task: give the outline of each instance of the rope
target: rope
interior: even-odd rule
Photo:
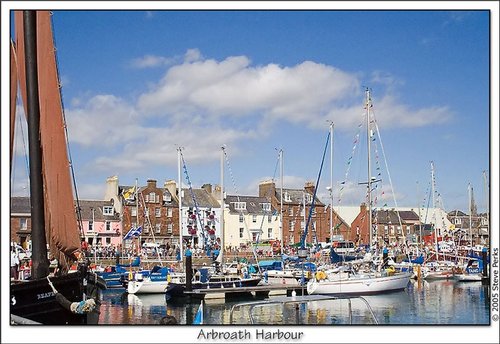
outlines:
[[[96,308],[96,304],[94,299],[83,300],[78,302],[71,302],[63,295],[57,291],[49,277],[47,275],[48,284],[52,289],[55,295],[56,300],[61,306],[75,314],[84,314],[88,313],[92,311]]]

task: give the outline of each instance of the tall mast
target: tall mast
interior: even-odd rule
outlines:
[[[220,256],[220,260],[221,264],[223,263],[224,241],[224,155],[225,151],[224,150],[224,146],[222,146],[221,149],[221,157],[220,168],[221,172],[220,199],[221,206],[220,225],[220,234],[221,246],[219,254]]]
[[[280,165],[280,222],[279,229],[280,247],[280,251],[282,255],[283,253],[283,240],[284,242],[283,233],[283,149],[280,149],[279,153]]]
[[[182,263],[183,257],[183,246],[182,225],[182,188],[181,167],[181,147],[178,147],[178,199],[179,205],[178,203],[179,217],[179,234],[180,256],[180,260]]]
[[[140,225],[139,220],[139,195],[138,184],[138,180],[136,177],[135,182],[136,210],[136,227],[137,229]],[[139,241],[137,244],[137,252],[139,256],[140,254],[142,235],[139,235]]]
[[[489,236],[489,191],[486,173],[486,171],[483,171],[484,188],[485,198],[486,212],[487,228],[487,232]]]
[[[472,224],[472,187],[470,182],[468,185],[468,187],[469,213],[469,231],[470,239],[471,251],[473,247],[473,243]]]
[[[436,214],[435,195],[435,185],[434,166],[433,161],[431,161],[431,184],[432,192],[431,190],[432,198],[433,209],[434,219],[434,232],[435,240],[436,258],[439,262],[439,252],[438,245],[437,226]]]
[[[372,209],[371,186],[371,144],[370,115],[370,111],[371,103],[370,92],[368,88],[366,88],[366,112],[367,134],[367,150],[368,162],[367,167],[368,179],[367,183],[368,201],[368,219],[369,241],[370,249],[372,248],[373,240],[372,215]]]
[[[30,182],[31,212],[32,228],[31,232],[32,240],[32,263],[33,279],[45,278],[49,273],[49,263],[47,257],[47,243],[45,233],[45,224],[42,165],[42,155],[40,137],[40,115],[38,82],[37,49],[37,33],[36,29],[37,25],[36,11],[24,11],[23,16],[24,28],[26,75],[28,114],[28,125],[29,153],[30,161],[29,168]]]
[[[330,121],[330,135],[331,139],[330,144],[330,193],[330,244],[333,240],[333,135],[334,125],[333,121]]]

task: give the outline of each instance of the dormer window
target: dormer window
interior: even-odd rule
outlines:
[[[284,195],[284,201],[289,202],[291,202],[291,195],[287,192],[285,192]]]
[[[163,195],[163,201],[169,203],[172,201],[172,197],[170,193],[166,192]]]
[[[104,206],[103,209],[103,215],[111,216],[114,215],[113,206]]]
[[[309,204],[312,203],[312,195],[307,193],[305,195],[305,202]]]
[[[267,212],[270,212],[271,210],[271,204],[269,203],[261,203],[262,209]]]

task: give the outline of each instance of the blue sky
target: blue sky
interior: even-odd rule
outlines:
[[[357,205],[364,200],[363,189],[355,185],[366,180],[366,143],[358,143],[345,188],[340,195],[340,182],[344,180],[359,123],[363,121],[364,87],[371,88],[374,109],[394,189],[390,189],[384,160],[381,154],[383,201],[391,205],[395,194],[398,205],[415,206],[422,203],[430,181],[430,160],[434,161],[437,187],[446,210],[458,209],[467,210],[467,184],[471,181],[479,211],[485,208],[483,169],[489,174],[489,104],[490,50],[489,13],[485,11],[83,11],[54,11],[53,21],[70,142],[80,198],[101,199],[104,194],[106,177],[118,175],[121,184],[133,184],[136,177],[143,186],[149,178],[157,179],[160,185],[167,179],[177,179],[177,144],[184,147],[183,153],[193,185],[198,187],[205,183],[219,184],[220,146],[225,143],[231,171],[226,163],[225,186],[228,193],[257,194],[259,182],[273,177],[277,160],[277,147],[284,150],[285,187],[302,187],[306,181],[316,181],[330,120],[335,123],[334,144],[334,204]],[[14,194],[26,195],[26,168],[19,158],[12,185]],[[319,188],[319,196],[327,203],[330,164],[328,154]],[[22,144],[18,142],[16,150],[23,155]]]

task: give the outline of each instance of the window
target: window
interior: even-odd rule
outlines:
[[[27,230],[27,218],[20,218],[20,222],[19,220],[20,226],[20,230]]]
[[[258,241],[260,236],[258,232],[252,232],[252,241],[256,242]]]
[[[239,238],[243,238],[243,236],[244,228],[239,228]]]
[[[268,215],[267,217],[268,219],[268,223],[271,223],[272,221],[272,215]]]
[[[173,211],[172,208],[167,208],[167,217],[172,217],[172,215]]]
[[[312,221],[311,225],[312,223],[312,231],[316,231],[316,221]]]
[[[303,221],[301,221],[300,228],[303,229],[305,228],[305,222]]]
[[[290,207],[288,208],[289,216],[293,216],[294,211],[293,213],[293,207]]]
[[[161,208],[157,207],[156,209],[155,207],[155,217],[160,217],[161,215]]]
[[[145,216],[148,217],[149,215],[149,208],[146,208],[145,211]]]
[[[106,238],[105,241],[106,245],[110,245],[111,243],[111,238]]]
[[[235,211],[236,210],[246,210],[246,202],[234,202]]]
[[[394,233],[394,229],[395,229],[393,225],[391,225],[390,228],[390,234],[393,235],[394,235],[395,231]]]
[[[291,202],[291,197],[289,193],[287,192],[285,192],[284,195],[284,201],[289,202]]]
[[[106,215],[112,215],[114,214],[113,209],[113,207],[111,206],[104,206],[103,209],[103,214]]]
[[[173,225],[174,224],[170,223],[167,225],[167,231],[168,233],[172,233],[173,231]]]
[[[239,222],[242,223],[244,222],[244,218],[243,214],[239,214]]]
[[[454,224],[457,225],[461,225],[462,223],[462,219],[460,218],[455,218],[454,220]]]
[[[385,235],[388,235],[388,230],[389,230],[387,225],[384,226],[384,231]]]
[[[402,234],[401,226],[397,226],[397,234],[400,235]]]
[[[137,216],[137,209],[136,207],[132,207],[131,210],[131,216],[135,216],[133,217]]]
[[[488,225],[488,222],[487,218],[483,218],[485,217],[481,218],[481,225],[485,226]]]
[[[295,223],[294,221],[290,220],[289,223],[289,229],[290,231],[294,231]]]
[[[300,215],[300,216],[304,216],[305,214],[305,208],[301,208]]]
[[[307,193],[305,195],[305,202],[308,204],[312,203],[312,195]]]
[[[106,231],[110,231],[111,229],[111,223],[110,221],[106,221],[105,224]]]
[[[257,215],[252,215],[252,222],[255,223],[257,222]]]
[[[94,228],[94,223],[93,221],[89,221],[88,226],[88,231],[92,232]]]
[[[271,204],[269,203],[262,203],[261,206],[262,204],[262,209],[267,212],[271,211]]]
[[[156,224],[155,225],[155,233],[160,233],[161,231],[161,225],[162,224],[158,223]]]
[[[272,228],[268,228],[268,233],[267,237],[270,238],[272,238]]]
[[[166,192],[163,195],[163,201],[169,203],[172,201],[172,198],[170,193]]]

